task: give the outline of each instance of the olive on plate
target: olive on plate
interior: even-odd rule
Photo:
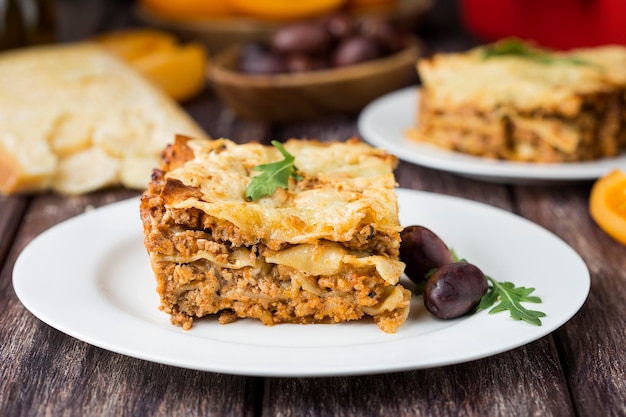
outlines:
[[[454,262],[439,267],[435,273],[429,277],[425,285],[423,298],[426,309],[437,318],[448,319],[462,316],[474,310],[488,289],[488,281],[483,272],[476,266],[467,262]]]
[[[454,262],[453,255],[447,246],[440,237],[429,229],[425,227],[417,225],[413,225],[404,228],[401,234],[400,259],[406,264],[405,273],[411,280],[417,283],[423,282],[427,273],[433,269],[438,268],[444,265]]]

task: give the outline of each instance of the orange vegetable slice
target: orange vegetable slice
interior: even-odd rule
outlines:
[[[176,38],[170,33],[154,29],[129,29],[105,33],[92,39],[97,42],[127,62],[155,84],[161,88],[171,97],[180,102],[185,101],[193,97],[203,89],[206,83],[206,69],[209,59],[205,48],[200,42],[192,42],[185,44],[179,44]]]
[[[192,42],[178,47],[159,50],[130,62],[134,66],[148,78],[162,88],[169,95],[177,101],[182,102],[192,98],[202,90],[206,83],[206,64],[208,59],[205,49],[200,43]]]
[[[261,1],[257,0],[228,0],[232,9],[239,13],[253,17],[266,20],[287,21],[317,17],[330,12],[337,10],[345,4],[346,0],[265,0]]]
[[[105,33],[94,37],[94,40],[124,59],[129,60],[140,58],[154,51],[174,47],[177,41],[174,35],[160,30],[145,28],[147,29],[124,29]]]
[[[148,10],[165,17],[180,19],[217,18],[232,16],[233,11],[229,3],[231,0],[140,0],[141,5]]]
[[[592,188],[589,201],[589,205],[590,213],[595,222],[609,235],[619,242],[626,245],[626,172],[616,169],[595,182]]]

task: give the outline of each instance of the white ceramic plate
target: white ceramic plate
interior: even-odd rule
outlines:
[[[540,327],[512,320],[506,312],[490,315],[483,311],[471,316],[447,321],[434,319],[423,307],[421,297],[414,297],[410,317],[396,334],[386,334],[369,320],[340,324],[283,324],[268,328],[254,320],[242,320],[222,326],[214,319],[197,320],[189,332],[171,325],[166,314],[159,311],[154,279],[144,247],[137,198],[121,202],[88,212],[51,228],[33,240],[20,255],[14,268],[13,285],[20,300],[35,316],[60,331],[98,347],[130,356],[173,366],[232,374],[292,377],[366,374],[417,369],[465,362],[507,351],[545,336],[563,324],[577,312],[587,297],[590,281],[586,265],[571,248],[548,231],[511,213],[479,203],[446,196],[399,189],[402,225],[420,224],[431,228],[462,256],[481,267],[485,273],[497,279],[535,288],[544,303],[528,305],[547,313]]]
[[[416,124],[416,117],[419,89],[415,87],[409,87],[385,95],[374,101],[364,108],[358,118],[358,128],[363,139],[396,155],[403,160],[427,167],[455,173],[464,176],[490,182],[516,184],[539,184],[594,180],[620,166],[626,168],[626,151],[614,158],[606,158],[591,162],[544,164],[491,160],[442,149],[429,144],[415,142],[406,138],[406,131]]]

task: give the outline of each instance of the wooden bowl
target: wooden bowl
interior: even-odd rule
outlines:
[[[334,113],[353,114],[381,95],[415,83],[416,71],[415,66],[422,50],[418,39],[412,39],[408,47],[390,56],[346,67],[298,73],[290,73],[271,75],[252,75],[239,72],[236,67],[241,49],[240,45],[232,46],[221,51],[213,57],[209,75],[214,90],[221,100],[239,116],[247,119],[267,121],[282,121],[311,119]]]

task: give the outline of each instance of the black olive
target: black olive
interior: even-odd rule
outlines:
[[[406,265],[405,272],[408,277],[415,282],[419,283],[423,281],[425,275],[432,269],[441,267],[446,264],[454,262],[452,254],[447,246],[436,234],[426,227],[414,225],[404,228],[401,234],[400,258]]]
[[[406,39],[406,33],[393,25],[387,20],[377,17],[369,17],[361,22],[360,32],[364,35],[371,38],[380,44],[386,54],[394,53],[405,47]]]
[[[424,305],[429,312],[438,318],[447,319],[458,317],[469,313],[474,310],[488,289],[488,282],[482,271],[473,264],[465,262],[456,262],[442,266],[427,280],[424,291]]]
[[[240,72],[251,74],[275,74],[282,73],[287,71],[287,67],[284,59],[261,45],[257,44],[248,44],[242,49],[238,64]]]
[[[344,13],[335,13],[325,16],[321,21],[322,24],[330,34],[334,40],[339,40],[344,39],[352,35],[356,32],[356,26],[354,20],[348,15]]]
[[[313,22],[303,22],[294,23],[286,26],[276,31],[273,35],[271,41],[271,45],[274,51],[284,54],[298,53],[303,54],[322,54],[327,51],[331,43],[331,36],[327,29],[320,24]]]
[[[372,39],[362,35],[358,35],[346,39],[339,44],[335,50],[332,59],[332,63],[334,67],[343,67],[379,58],[383,55],[380,45]]]

